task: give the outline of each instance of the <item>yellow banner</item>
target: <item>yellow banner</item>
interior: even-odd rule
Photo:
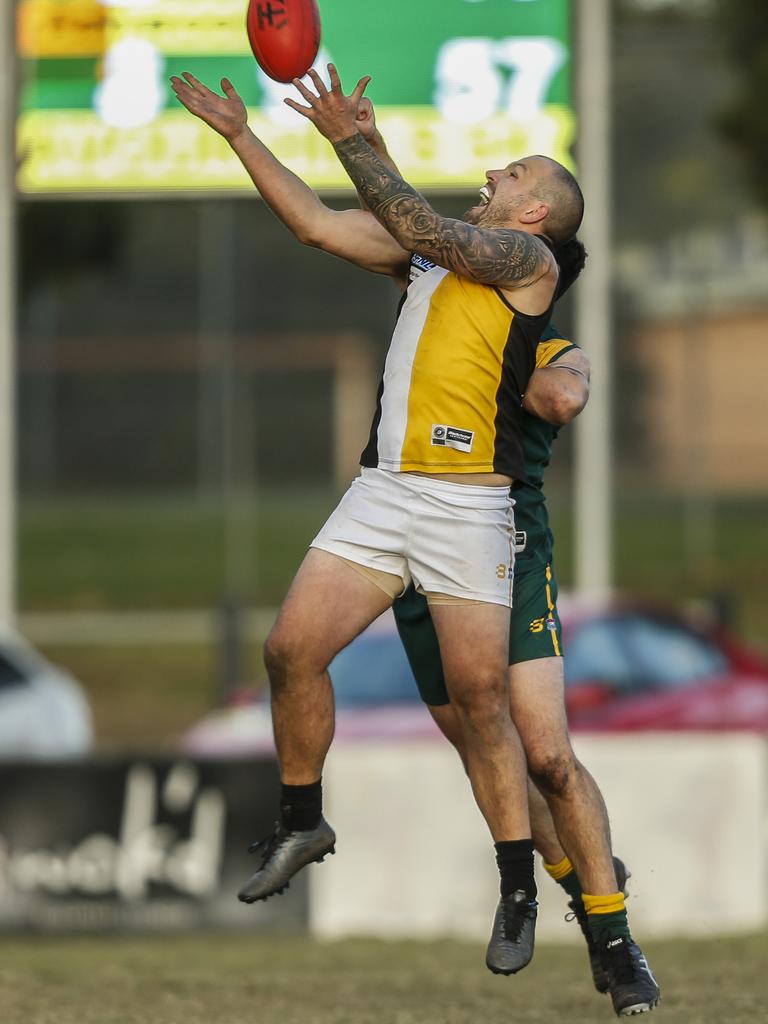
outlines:
[[[245,26],[247,0],[156,0],[149,6],[105,6],[95,0],[21,0],[17,13],[17,45],[20,55],[27,58],[78,57],[98,56],[104,52],[106,46],[123,38],[138,38],[151,42],[161,53],[186,54],[245,55],[250,53]]]
[[[107,127],[93,111],[38,111],[24,113],[18,124],[18,147],[23,160],[18,178],[19,188],[26,194],[72,192],[202,190],[251,190],[250,179],[224,140],[205,125],[182,110],[164,112],[148,125],[126,131]],[[550,105],[529,121],[515,121],[501,114],[475,125],[446,122],[432,107],[383,107],[378,110],[378,123],[406,179],[416,187],[481,187],[486,169],[502,166],[517,157],[533,153],[548,154],[570,167],[570,149],[574,134],[574,117],[566,106]],[[308,122],[284,123],[268,119],[260,110],[250,110],[250,127],[277,156],[314,188],[346,188],[350,185],[330,146]]]
[[[108,9],[94,0],[22,0],[17,7],[17,50],[20,56],[28,58],[75,57],[91,57],[101,55],[105,49],[105,35]]]

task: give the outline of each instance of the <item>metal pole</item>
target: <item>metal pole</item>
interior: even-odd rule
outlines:
[[[15,456],[15,168],[15,41],[13,0],[4,0],[0,7],[3,31],[0,46],[0,627],[13,625],[15,617],[16,562],[15,551],[15,501],[16,489]]]
[[[242,401],[243,386],[235,361],[235,251],[237,222],[232,203],[211,201],[202,204],[200,212],[200,311],[201,353],[206,360],[214,359],[204,370],[211,384],[215,368],[215,395],[212,388],[207,397],[215,399],[216,418],[208,416],[208,427],[216,432],[205,459],[209,471],[216,469],[224,538],[223,592],[219,604],[219,675],[216,700],[231,693],[244,677],[244,604],[253,562],[249,513],[253,509],[247,507],[247,487],[242,460],[243,441],[241,433],[244,429]],[[209,445],[209,439],[201,435],[200,444]]]
[[[580,183],[585,196],[586,212],[581,235],[589,253],[587,268],[576,289],[576,336],[592,363],[592,385],[589,406],[577,421],[575,463],[575,585],[578,592],[595,596],[605,595],[613,585],[612,432],[611,412],[612,370],[611,345],[612,311],[611,246],[611,44],[612,12],[610,0],[579,0],[576,85],[579,126],[578,157]]]

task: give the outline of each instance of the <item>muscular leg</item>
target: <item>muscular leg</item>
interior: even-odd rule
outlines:
[[[473,605],[431,605],[430,609],[439,642],[446,683],[456,717],[463,755],[477,803],[496,842],[526,839],[531,835],[528,815],[525,760],[520,740],[509,713],[507,670],[509,634],[509,610],[502,605],[484,604]]]
[[[528,802],[532,837],[535,848],[548,864],[557,864],[566,856],[559,842],[551,814],[545,799],[529,778],[528,783]],[[452,704],[427,706],[430,713],[443,734],[456,749],[466,769],[467,765],[461,726]]]
[[[333,692],[327,668],[334,656],[392,603],[389,595],[343,560],[323,550],[311,549],[298,572],[265,645],[265,660],[271,687],[273,724],[281,777],[281,819],[272,835],[251,848],[261,858],[256,871],[241,888],[237,898],[249,904],[282,893],[296,873],[310,863],[322,861],[327,854],[335,852],[336,834],[322,815],[321,773],[334,730],[334,707]]]
[[[631,938],[623,895],[619,892],[611,850],[610,829],[605,805],[596,783],[574,754],[568,733],[564,702],[563,659],[551,657],[513,665],[510,671],[512,712],[525,748],[530,774],[546,798],[560,839],[581,885],[581,895],[570,903],[587,941],[594,983],[600,992],[609,991],[617,1015],[649,1011],[659,1001],[659,988],[640,950]]]
[[[559,839],[552,816],[545,798],[529,777],[528,782],[528,800],[532,834],[535,848],[547,864],[551,865],[560,863],[566,856]]]
[[[604,802],[594,779],[576,758],[570,742],[565,711],[563,666],[562,659],[551,657],[510,666],[510,696],[512,713],[526,753],[530,775],[546,799],[560,840],[574,867],[585,892],[595,895],[615,893],[617,888],[612,858],[609,822]]]
[[[265,645],[264,657],[271,688],[273,725],[282,781],[290,785],[308,785],[319,779],[334,732],[334,704],[332,687],[327,669],[334,656],[392,603],[386,593],[333,554],[317,549],[311,549],[300,567]]]

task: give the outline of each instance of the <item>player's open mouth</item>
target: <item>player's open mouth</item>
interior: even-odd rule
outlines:
[[[480,201],[480,205],[488,205],[490,201],[491,195],[489,188],[486,184],[479,191]]]

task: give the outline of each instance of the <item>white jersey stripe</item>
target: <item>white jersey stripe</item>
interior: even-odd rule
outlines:
[[[410,282],[408,293],[395,329],[385,364],[381,405],[381,416],[377,433],[378,463],[381,468],[399,469],[408,423],[408,410],[412,371],[417,348],[430,310],[430,302],[435,291],[448,272],[441,268],[436,267]]]

